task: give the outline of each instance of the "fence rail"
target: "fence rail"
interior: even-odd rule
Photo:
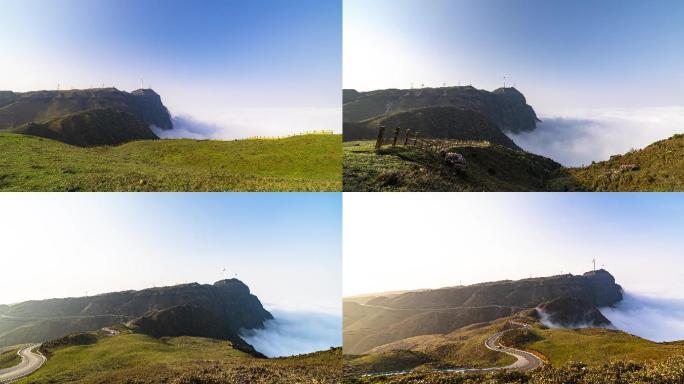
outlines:
[[[253,136],[245,138],[246,140],[265,139],[275,140],[308,135],[334,135],[334,130],[314,130],[312,131],[306,131],[298,133],[288,135],[280,136]]]
[[[490,144],[486,141],[479,141],[479,142],[465,140],[443,139],[427,138],[421,137],[419,131],[413,131],[407,128],[402,135],[399,127],[395,128],[390,136],[385,136],[386,127],[380,125],[376,142],[375,148],[379,149],[383,146],[389,145],[395,147],[398,145],[408,147],[413,147],[425,151],[439,152],[452,146],[460,144],[470,144],[479,143]]]

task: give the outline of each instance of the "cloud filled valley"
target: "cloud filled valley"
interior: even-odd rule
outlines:
[[[257,136],[274,137],[291,136],[309,131],[330,130],[340,134],[341,128],[341,108],[243,108],[241,109],[230,109],[219,111],[209,110],[190,113],[175,113],[172,119],[174,128],[170,130],[163,130],[152,126],[154,134],[164,139],[178,139],[182,138],[195,139],[233,140]]]
[[[290,356],[324,350],[342,345],[342,337],[341,333],[342,321],[340,316],[331,314],[306,311],[270,310],[275,319],[267,321],[264,329],[244,330],[240,335],[257,350],[269,357]]]
[[[540,117],[543,122],[538,124],[534,131],[508,135],[515,143],[527,151],[548,157],[566,166],[578,166],[591,164],[591,162],[607,160],[611,155],[624,153],[632,149],[640,149],[656,141],[668,138],[674,134],[684,132],[684,107],[675,106],[669,107],[630,109],[608,109],[577,111],[566,113],[552,114]]]
[[[610,320],[617,329],[639,336],[646,339],[658,342],[684,340],[684,299],[674,299],[658,298],[626,292],[623,300],[613,307],[600,308],[601,312]]]

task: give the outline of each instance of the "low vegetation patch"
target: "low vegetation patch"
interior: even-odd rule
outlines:
[[[0,352],[0,370],[11,367],[15,366],[21,362],[21,358],[18,354],[19,348],[11,348],[4,351],[5,352]]]
[[[412,147],[384,147],[376,152],[373,141],[344,142],[344,191],[546,191],[550,180],[558,177],[562,168],[559,164],[549,159],[522,151],[511,149],[487,142],[456,144],[447,150],[463,156],[467,165],[464,169],[459,169],[447,163],[439,153],[423,151]]]
[[[573,362],[558,368],[546,366],[534,371],[526,373],[513,371],[497,372],[486,374],[470,374],[427,372],[423,373],[419,372],[397,376],[345,378],[344,383],[351,384],[367,384],[374,383],[397,384],[531,384],[677,384],[684,382],[684,356],[676,356],[663,361],[642,363],[616,361],[596,366],[588,366],[582,363]]]

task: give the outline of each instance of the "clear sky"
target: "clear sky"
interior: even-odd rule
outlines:
[[[0,252],[2,263],[0,271],[0,304],[35,299],[91,295],[108,292],[190,282],[211,283],[238,275],[268,308],[316,311],[339,314],[341,297],[341,193],[308,193],[134,194],[49,194],[4,194],[0,200]]]
[[[452,85],[472,83],[475,87],[492,90],[501,86],[504,73],[526,95],[529,102],[542,114],[576,108],[625,108],[681,105],[684,98],[684,52],[682,45],[684,35],[684,2],[677,0],[648,1],[634,0],[428,0],[344,0],[344,87],[368,90],[394,87],[405,88],[413,85],[440,86],[443,82]]]
[[[434,288],[491,281],[568,273],[579,274],[591,270],[593,258],[615,276],[624,289],[632,293],[684,299],[684,282],[682,278],[684,239],[684,194],[630,193],[557,194],[543,193],[410,193],[392,194],[344,193],[344,295],[407,289]]]
[[[0,89],[20,91],[61,88],[85,88],[104,84],[131,91],[140,87],[140,78],[159,93],[173,114],[190,116],[202,122],[221,124],[241,134],[281,134],[316,129],[339,129],[341,74],[341,0],[214,0],[198,1],[176,0],[0,0]]]

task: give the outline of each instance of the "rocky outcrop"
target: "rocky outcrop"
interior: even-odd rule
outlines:
[[[10,130],[13,132],[46,138],[77,146],[86,147],[108,145],[116,145],[137,140],[147,140],[158,139],[150,127],[132,114],[111,109],[97,109],[74,113],[51,119],[38,123],[30,122]]]
[[[516,88],[501,88],[491,92],[480,90],[470,86],[463,87],[428,88],[416,89],[391,89],[366,92],[357,92],[353,90],[344,90],[343,95],[343,121],[348,122],[357,122],[388,114],[422,108],[442,106],[453,107],[479,112],[485,116],[503,132],[519,132],[535,130],[538,120],[536,114],[532,107],[528,105],[524,96]]]
[[[601,327],[610,326],[611,322],[603,315],[597,307],[581,299],[573,297],[563,297],[541,304],[535,309],[537,316],[543,324],[553,327],[580,328],[581,327]]]
[[[151,89],[139,90],[130,93],[112,88],[54,91],[39,91],[22,93],[6,92],[0,93],[0,130],[16,127],[31,122],[39,122],[73,113],[94,109],[111,109],[132,114],[149,126],[155,126],[162,129],[173,129],[170,113],[163,104],[159,95]]]
[[[154,310],[130,322],[126,325],[134,331],[158,338],[167,337],[188,336],[212,338],[230,341],[235,348],[248,353],[254,356],[265,357],[239,336],[239,329],[234,329],[231,325],[232,319],[226,317],[225,313],[217,313],[205,307],[193,305],[183,305],[161,310]]]

